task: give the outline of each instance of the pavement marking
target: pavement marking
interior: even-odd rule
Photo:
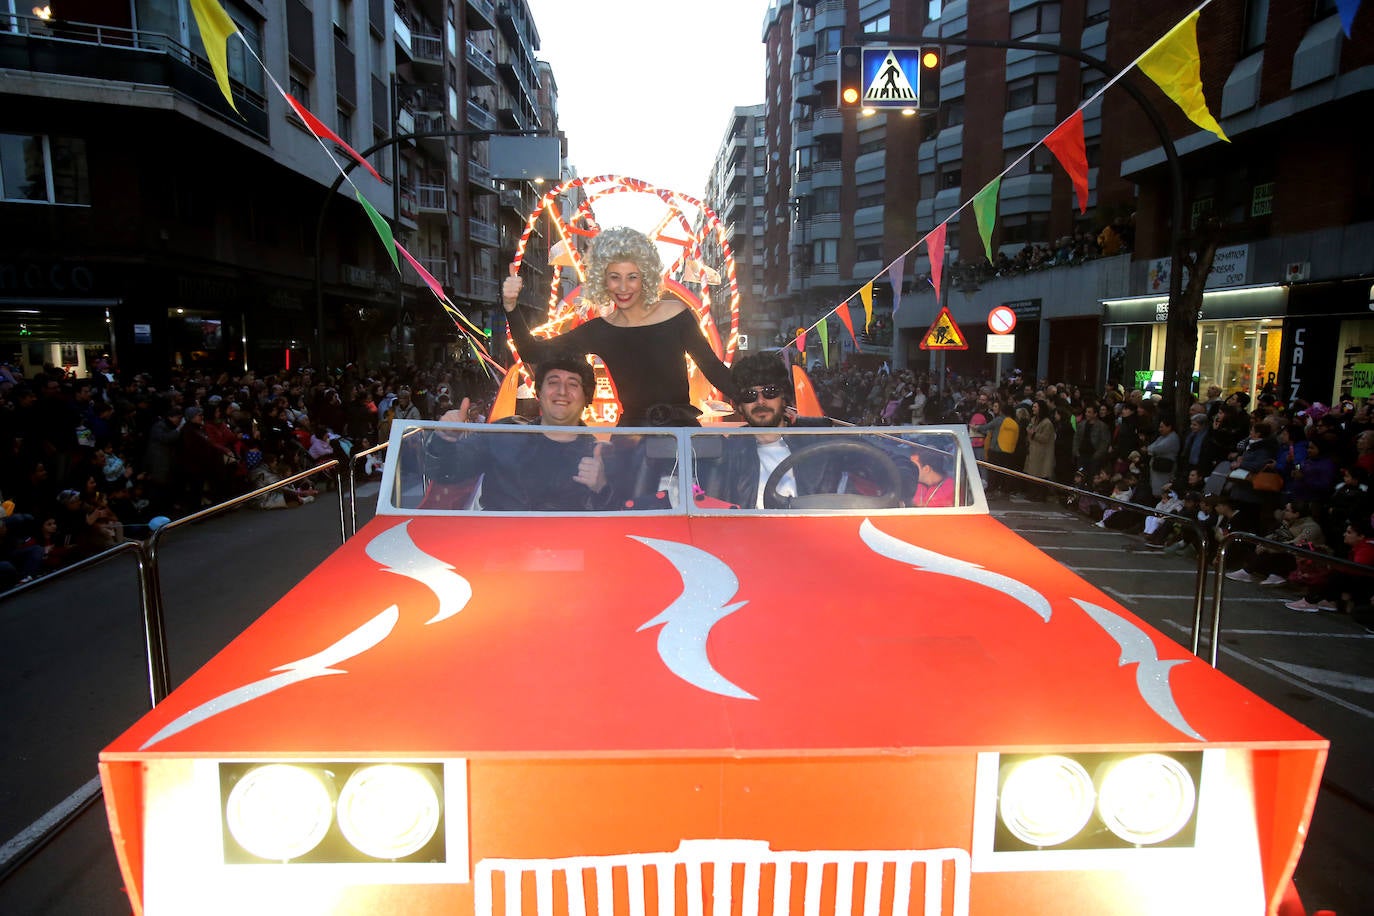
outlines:
[[[1047,545],[1041,546],[1037,545],[1040,550],[1047,552],[1070,551],[1084,551],[1107,552],[1120,551],[1119,547],[1110,546],[1084,547],[1065,546],[1055,545]]]
[[[1367,640],[1374,640],[1374,633],[1326,633],[1292,630],[1238,629],[1223,628],[1222,635],[1251,636],[1278,636],[1298,638],[1325,638]]]
[[[53,826],[61,821],[101,791],[99,777],[96,776],[7,842],[0,849],[0,869],[6,866]]]
[[[1087,567],[1064,564],[1076,572],[1104,572],[1147,573],[1152,575],[1167,574],[1187,575],[1196,577],[1197,569],[1163,569],[1115,566],[1111,567]]]
[[[1300,678],[1317,684],[1364,693],[1374,694],[1374,678],[1325,669],[1307,666],[1266,658],[1264,661]]]
[[[1374,711],[1322,690],[1310,682],[1291,676],[1279,668],[1248,656],[1224,645],[1219,647],[1221,652],[1227,656],[1246,663],[1292,686],[1296,687],[1363,717],[1374,719]],[[1186,628],[1175,621],[1166,620],[1162,622],[1183,632]]]
[[[1194,593],[1182,594],[1138,593],[1123,593],[1104,585],[1103,590],[1120,599],[1144,599],[1185,600],[1192,601],[1196,598]],[[1226,595],[1226,602],[1249,603],[1266,603],[1276,600],[1271,598],[1240,598]]]

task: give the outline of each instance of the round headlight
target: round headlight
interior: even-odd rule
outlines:
[[[1098,803],[1099,817],[1112,833],[1122,840],[1135,845],[1149,845],[1166,841],[1178,833],[1190,821],[1196,804],[1196,788],[1190,772],[1176,760],[1163,754],[1147,753],[1124,759],[1108,765],[1102,773]]]
[[[393,764],[382,764],[358,768],[346,781],[338,799],[338,819],[341,832],[356,849],[369,856],[381,859],[397,859],[409,856],[427,844],[437,831],[442,813],[441,786],[435,775],[427,769]]]
[[[334,794],[330,778],[321,771],[288,764],[268,764],[250,770],[233,786],[226,803],[225,818],[230,834],[248,852],[263,859],[286,861],[307,854],[321,842],[329,830],[332,821]]]
[[[1052,755],[1018,762],[1005,768],[999,804],[999,810],[1003,823],[1017,839],[1031,846],[1042,847],[1056,846],[1070,840],[1081,831],[1093,813],[1094,789],[1092,779],[1082,765],[1068,757]]]

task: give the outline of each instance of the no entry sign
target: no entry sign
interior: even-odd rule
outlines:
[[[988,317],[988,329],[995,334],[1007,334],[1014,330],[1017,320],[1016,313],[1010,308],[1006,306],[997,306],[990,311]]]

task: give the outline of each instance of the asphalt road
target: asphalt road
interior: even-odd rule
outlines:
[[[0,748],[0,843],[20,834],[95,777],[96,753],[149,706],[132,564],[116,561],[69,582],[58,582],[0,605]],[[1270,588],[1227,582],[1219,663],[1222,670],[1332,740],[1332,752],[1297,881],[1309,913],[1325,907],[1345,916],[1370,913],[1374,892],[1374,790],[1369,763],[1374,747],[1374,636],[1341,617],[1291,613]],[[328,494],[311,506],[271,512],[241,511],[172,533],[164,547],[162,570],[173,684],[181,682],[338,545],[337,503]],[[1143,549],[1141,538],[1100,529],[1054,506],[997,501],[992,509],[1006,524],[1185,646],[1191,642],[1193,563]],[[94,916],[129,912],[99,801],[0,888],[0,913]]]

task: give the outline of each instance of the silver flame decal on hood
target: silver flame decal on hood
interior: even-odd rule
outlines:
[[[1045,596],[1022,581],[990,571],[977,564],[955,558],[903,541],[876,528],[869,519],[864,519],[859,532],[861,540],[872,550],[880,555],[897,561],[911,564],[916,570],[954,577],[976,583],[1003,593],[1020,602],[1048,622],[1051,616],[1051,605]]]
[[[1136,663],[1136,682],[1139,693],[1150,708],[1170,725],[1188,736],[1200,741],[1205,739],[1188,724],[1177,705],[1169,682],[1171,669],[1189,660],[1160,660],[1154,643],[1147,634],[1134,624],[1114,612],[1084,600],[1073,598],[1075,602],[1120,646],[1121,652],[1118,667]]]
[[[272,669],[279,673],[237,688],[203,703],[179,716],[147,740],[139,749],[145,749],[173,735],[221,713],[262,697],[288,686],[317,677],[347,673],[335,666],[374,647],[390,634],[399,618],[399,607],[393,605],[322,651]]]
[[[384,567],[383,571],[409,578],[429,588],[435,595],[439,603],[438,612],[425,624],[433,624],[444,620],[460,612],[471,599],[473,592],[470,582],[455,571],[453,566],[420,550],[415,544],[408,532],[409,520],[377,534],[366,546],[366,554]]]
[[[658,615],[637,628],[637,632],[662,624],[657,643],[658,653],[669,671],[688,683],[705,691],[727,697],[752,700],[756,698],[719,674],[712,666],[705,648],[711,630],[720,620],[744,606],[745,601],[727,604],[735,595],[739,586],[738,578],[727,564],[711,554],[692,546],[676,542],[630,535],[634,539],[658,552],[672,564],[682,578],[684,589],[682,594]]]

